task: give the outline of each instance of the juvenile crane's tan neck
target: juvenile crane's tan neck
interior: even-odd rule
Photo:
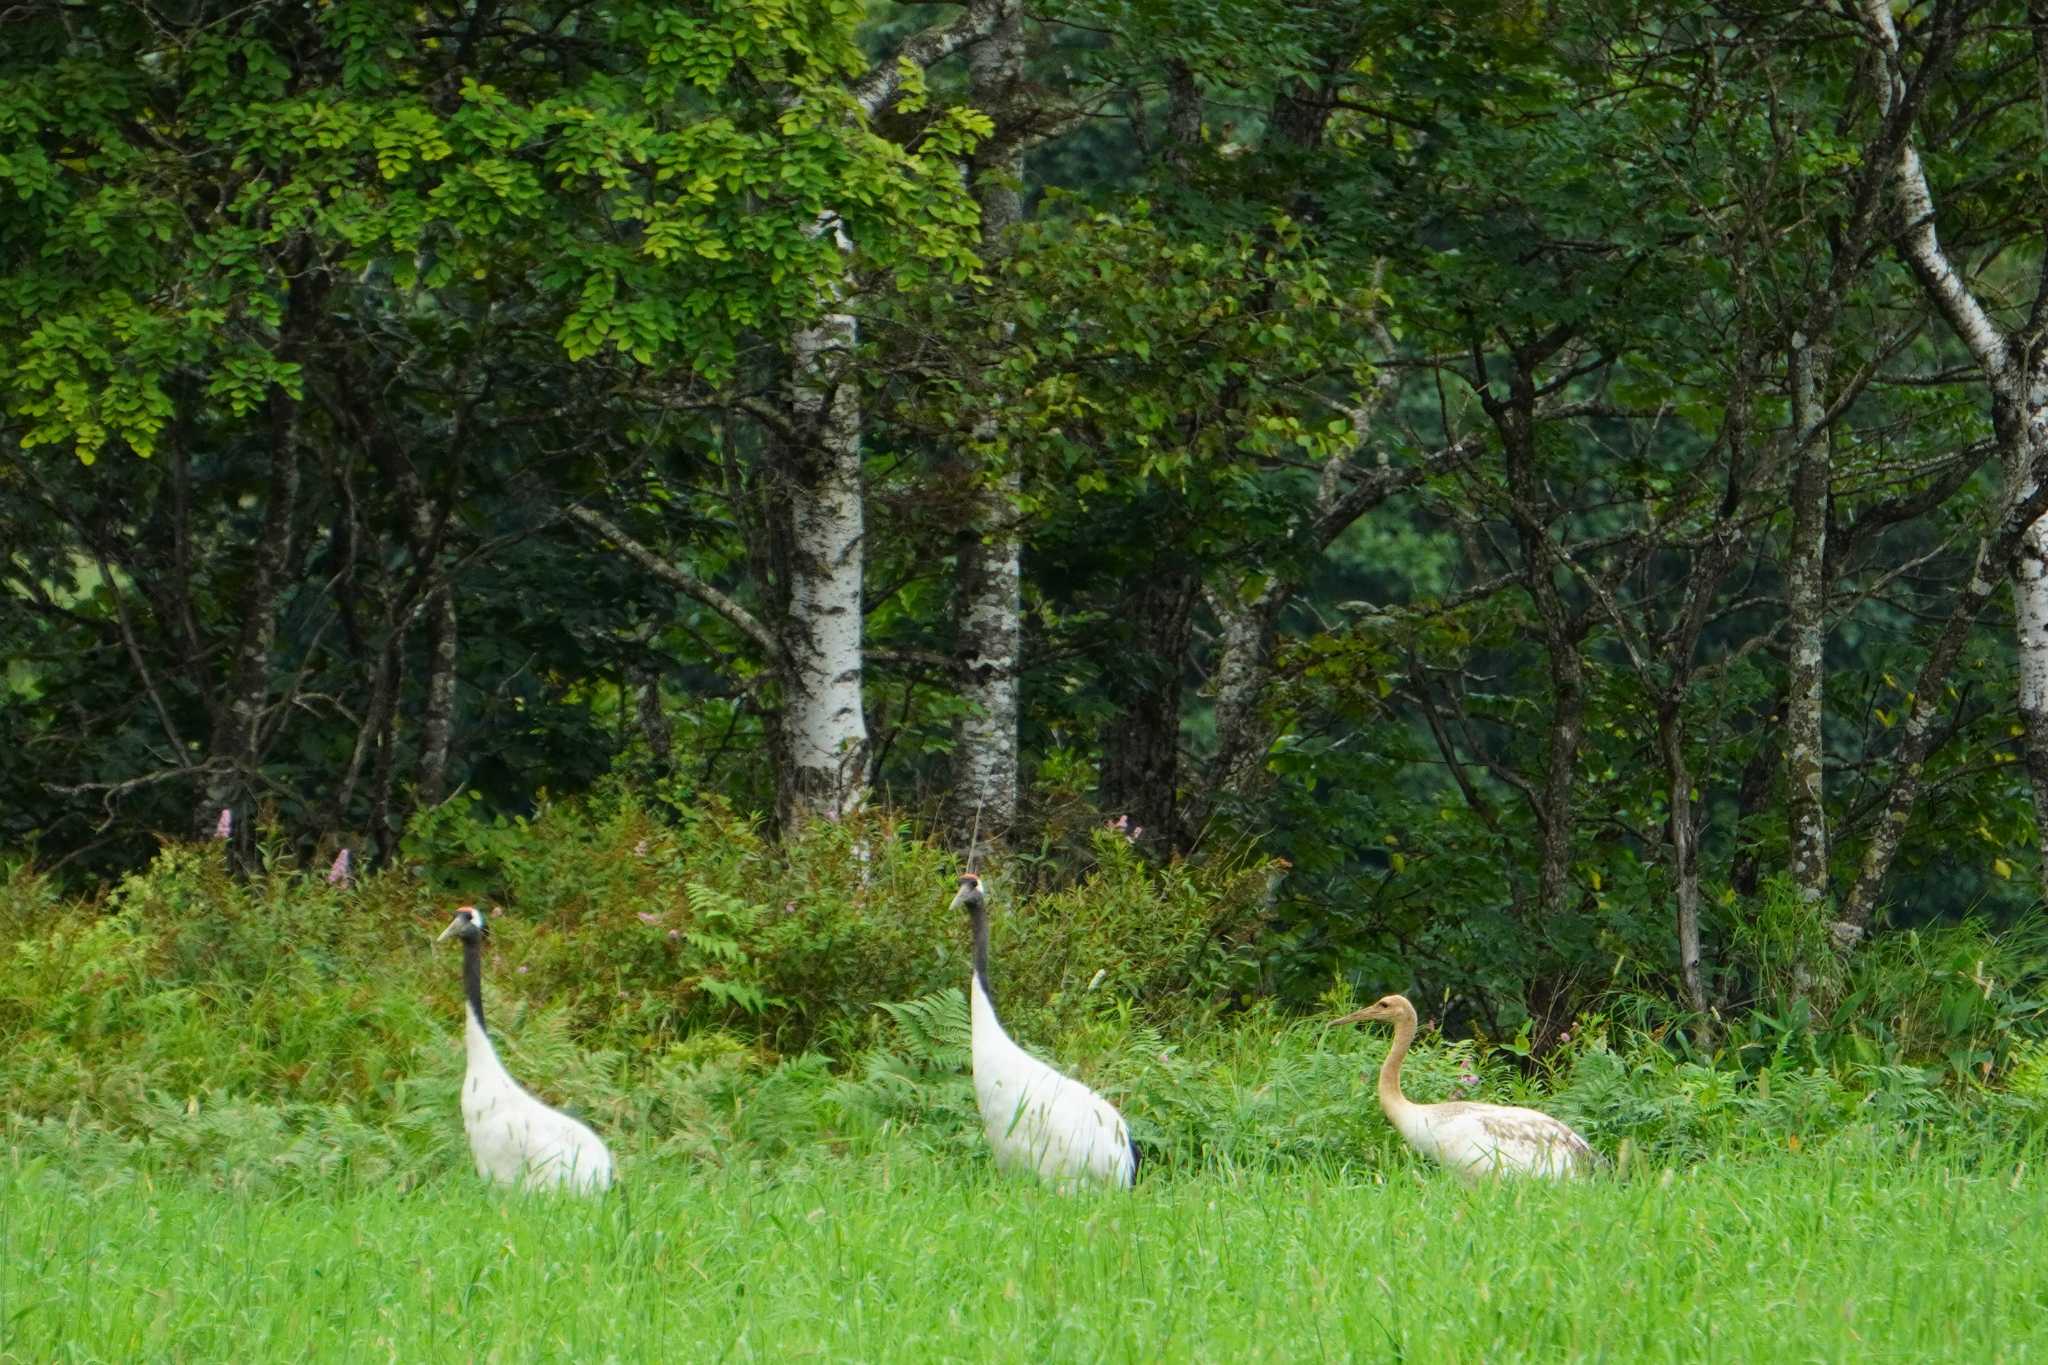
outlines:
[[[1401,1088],[1400,1073],[1417,1030],[1417,1017],[1411,1007],[1399,1013],[1394,1022],[1394,1039],[1379,1073],[1377,1087],[1379,1102],[1390,1117],[1411,1107]]]

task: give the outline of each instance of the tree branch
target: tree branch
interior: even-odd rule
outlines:
[[[659,580],[714,611],[760,649],[766,661],[780,663],[783,649],[772,631],[733,597],[678,568],[592,509],[578,506],[568,508],[563,514],[612,544]]]
[[[872,118],[894,98],[903,84],[905,62],[924,70],[990,33],[1004,8],[1000,0],[975,0],[952,23],[919,31],[852,85],[852,94],[865,115]]]
[[[1892,170],[1893,192],[1903,219],[1898,239],[1900,251],[1930,297],[1988,377],[2003,374],[2014,360],[2007,339],[1941,247],[1935,226],[1935,209],[1924,169],[1907,126],[1901,126]],[[1888,0],[1862,0],[1863,16],[1877,49],[1876,96],[1887,118],[1909,124],[1918,102],[1904,75],[1899,38]],[[1938,36],[1934,51],[1924,60],[1919,77],[1924,84],[1931,66],[1943,59],[1953,44]],[[1951,14],[1948,23],[1960,22]]]

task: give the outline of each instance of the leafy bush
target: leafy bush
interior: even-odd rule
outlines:
[[[102,898],[68,901],[30,869],[0,868],[0,1123],[16,1151],[107,1172],[171,1166],[236,1189],[419,1181],[467,1170],[455,1095],[461,1073],[459,954],[432,941],[459,900],[501,905],[485,966],[493,1027],[509,1067],[548,1101],[581,1113],[605,1133],[626,1162],[674,1160],[779,1168],[841,1158],[981,1161],[983,1147],[967,1067],[967,926],[947,908],[953,869],[946,852],[879,818],[818,829],[778,849],[716,806],[668,822],[613,798],[486,824],[461,804],[439,817],[439,853],[343,889],[276,859],[247,881],[228,876],[215,846],[173,845]],[[1711,1048],[1638,1001],[1617,995],[1537,1060],[1525,1046],[1448,1041],[1426,1027],[1404,1077],[1414,1098],[1536,1103],[1571,1121],[1623,1165],[1852,1140],[1878,1147],[1952,1133],[2019,1141],[2048,1122],[2048,1040],[2041,1027],[2044,929],[2032,919],[2000,934],[1980,924],[1892,937],[1859,959],[1832,998],[1729,1020]],[[1112,833],[1098,833],[1086,875],[1021,901],[994,869],[993,970],[1012,1035],[1112,1098],[1158,1170],[1361,1169],[1410,1162],[1372,1095],[1386,1033],[1327,1027],[1350,1002],[1339,989],[1303,1018],[1249,997],[1248,942],[1262,924],[1267,868],[1150,866]]]
[[[492,1021],[509,1066],[547,1099],[581,1112],[626,1144],[725,1162],[902,1138],[910,1109],[971,1115],[971,1106],[890,1092],[886,1075],[904,1065],[875,1048],[888,1026],[874,1002],[958,988],[969,970],[966,923],[947,908],[954,872],[946,853],[880,818],[825,828],[771,850],[752,825],[715,806],[666,823],[623,796],[547,808],[527,820],[481,819],[466,802],[437,812],[407,867],[339,888],[275,858],[248,880],[229,876],[217,846],[176,844],[100,898],[67,902],[47,879],[16,865],[0,881],[0,1113],[57,1144],[142,1143],[161,1158],[237,1180],[289,1180],[291,1168],[370,1172],[461,1165],[453,1095],[461,1073],[459,954],[432,944],[453,904],[473,899],[496,909],[486,969]],[[1068,997],[1135,1007],[1167,1026],[1193,1018],[1240,967],[1235,951],[1256,923],[1258,868],[1153,869],[1111,838],[1094,873],[1034,905],[999,907],[997,933],[1007,1008],[1028,1030],[1057,1043]],[[915,1075],[918,1084],[959,1086],[958,1075]]]
[[[587,806],[548,807],[531,819],[485,818],[465,803],[451,803],[408,836],[422,845],[410,863],[535,927],[509,958],[532,993],[575,1001],[582,1030],[611,1027],[610,1046],[656,1048],[705,1026],[744,1028],[785,1050],[825,1039],[841,1045],[867,1025],[875,1001],[913,998],[966,979],[969,947],[965,919],[947,908],[959,868],[950,853],[882,815],[817,826],[772,847],[754,823],[713,804],[663,823],[631,797],[614,791]],[[1022,904],[1008,898],[1002,868],[992,871],[992,949],[1007,1008],[1059,1008],[1092,985],[1169,1014],[1251,980],[1247,947],[1260,925],[1269,870],[1260,862],[1153,867],[1118,836],[1098,833],[1095,866],[1078,881]]]

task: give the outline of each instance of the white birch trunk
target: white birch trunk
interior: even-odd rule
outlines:
[[[796,447],[788,452],[791,541],[788,609],[781,636],[783,698],[780,722],[784,771],[778,777],[784,826],[812,815],[837,820],[865,802],[868,748],[862,693],[864,511],[861,474],[861,408],[849,369],[858,337],[858,322],[836,295],[819,321],[792,334],[792,407],[799,425]],[[851,255],[851,244],[836,218],[826,215],[816,229],[832,235],[843,255]]]
[[[2013,568],[2012,583],[2017,635],[2018,700],[2024,759],[2036,817],[2037,878],[2043,898],[2048,898],[2048,516],[2029,525]],[[2048,447],[2048,404],[2041,400],[2047,374],[2033,384],[2033,401],[2027,417],[2033,439],[2028,442],[2030,452],[2037,460]],[[2029,479],[2024,489],[2031,494],[2036,481]]]
[[[983,839],[1000,839],[1016,821],[1019,791],[1018,730],[1018,673],[1021,650],[1021,548],[1011,498],[1020,484],[1012,466],[994,475],[980,498],[986,529],[963,549],[958,632],[962,698],[970,707],[957,724],[955,798],[961,815],[981,827]]]
[[[978,843],[968,851],[969,867],[982,864],[988,842],[1002,840],[1016,820],[1019,793],[1018,684],[1021,650],[1021,535],[1015,510],[1021,475],[1014,458],[1003,446],[993,395],[988,396],[971,432],[971,454],[981,462],[967,539],[962,545],[957,578],[956,635],[962,697],[968,708],[956,726],[954,789],[956,819]],[[1009,100],[1021,73],[1024,55],[1021,9],[1004,4],[988,37],[969,51],[970,98],[998,121],[1000,138]],[[981,165],[974,189],[980,207],[983,260],[994,262],[1007,252],[1009,237],[1022,216],[1020,185],[1023,169],[1021,144],[1012,134],[1003,150]],[[998,348],[1007,345],[1015,326],[1007,321],[999,327]]]
[[[2006,476],[2008,507],[2034,502],[2048,452],[2048,357],[2003,330],[1947,255],[1937,234],[1935,202],[1911,134],[1901,139],[1893,163],[1891,186],[1900,223],[1899,250],[1927,295],[1971,353],[1992,392],[1993,420]],[[2048,895],[2048,583],[2042,555],[2048,551],[2048,516],[2026,526],[2009,569],[2016,610],[2020,710],[2026,766],[2037,819],[2037,872],[2044,895]],[[1876,52],[1875,91],[1886,114],[1895,114],[1907,89],[1897,30],[1888,0],[1862,0],[1863,16]],[[1856,906],[1862,916],[1851,915],[1845,929],[1858,930],[1868,918],[1868,907]]]

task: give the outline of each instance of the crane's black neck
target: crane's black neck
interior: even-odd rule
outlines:
[[[481,935],[463,938],[464,960],[464,986],[468,1005],[479,1028],[483,1029],[484,1021],[481,982]]]
[[[988,974],[988,947],[989,933],[987,911],[985,901],[977,899],[968,906],[973,939],[973,969],[975,977],[979,982],[985,998],[993,1005],[993,993]]]

